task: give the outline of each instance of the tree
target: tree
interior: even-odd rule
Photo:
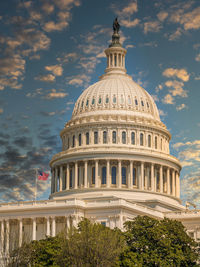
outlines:
[[[88,219],[83,219],[79,224],[77,229],[73,228],[69,233],[64,247],[62,253],[58,257],[57,263],[61,266],[72,266],[81,267],[85,266],[90,267],[99,266],[104,266],[109,267],[114,266],[118,266],[119,256],[123,250],[125,246],[125,242],[122,234],[120,230],[118,229],[113,230],[98,223],[91,223]]]
[[[150,267],[157,266],[168,267],[197,266],[196,261],[197,263],[198,254],[196,250],[197,244],[195,241],[188,236],[182,223],[177,221],[165,218],[164,220],[158,220],[145,216],[144,217],[138,216],[133,221],[129,221],[125,223],[125,228],[126,230],[124,234],[127,243],[127,247],[120,257],[120,266],[126,267],[131,266],[146,266]]]
[[[121,253],[125,246],[125,241],[122,232],[118,229],[113,230],[98,223],[91,223],[88,219],[84,219],[78,224],[78,228],[72,227],[66,232],[61,233],[55,237],[51,237],[38,241],[33,241],[28,244],[23,244],[21,248],[14,250],[11,256],[12,262],[7,266],[12,267],[16,267],[18,266],[23,267],[28,266],[41,267],[45,266],[62,267],[70,266],[83,267],[105,266],[107,267],[118,266],[120,252]]]

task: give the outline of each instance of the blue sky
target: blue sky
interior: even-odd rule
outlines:
[[[89,85],[97,81],[99,76],[103,74],[106,64],[106,60],[103,52],[110,42],[112,33],[112,22],[117,15],[121,26],[121,41],[127,50],[126,63],[127,72],[154,97],[159,110],[162,121],[166,124],[172,135],[170,150],[173,155],[179,158],[183,166],[181,174],[181,198],[199,204],[200,194],[200,38],[200,1],[171,0],[157,1],[104,0],[100,1],[92,0],[51,0],[47,1],[37,0],[31,1],[9,0],[0,2],[0,184],[0,201],[30,200],[34,197],[35,167],[49,172],[49,161],[52,155],[62,150],[59,133],[71,116],[74,103],[83,90]],[[42,181],[38,183],[38,199],[47,199],[50,191],[50,183]]]

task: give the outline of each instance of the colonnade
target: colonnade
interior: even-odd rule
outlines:
[[[52,169],[52,176],[51,193],[59,192],[64,190],[77,189],[100,188],[121,188],[145,190],[167,194],[176,197],[180,198],[180,190],[179,171],[169,166],[156,164],[149,162],[127,160],[95,159],[93,160],[89,160],[69,162],[64,165],[56,166]]]
[[[121,52],[116,53],[116,51],[113,53],[109,53],[107,56],[107,68],[117,67],[124,68],[125,68],[125,54]]]
[[[37,233],[38,229],[37,228],[38,224],[37,219],[42,218],[40,217],[21,218],[23,217],[19,218],[11,219],[5,219],[0,221],[1,226],[0,227],[0,253],[9,253],[11,243],[16,247],[21,246],[24,239],[27,239],[26,232],[25,234],[24,226],[28,226],[32,228],[32,231],[29,227],[27,233],[29,236],[27,237],[31,239],[29,241],[33,240],[37,240]],[[57,232],[56,225],[56,216],[46,216],[44,217],[45,231],[44,236],[52,236],[52,237],[56,236]],[[67,230],[71,225],[76,226],[81,219],[77,214],[72,214],[74,215],[58,216],[60,217],[64,217],[64,221],[65,227]],[[15,236],[12,235],[11,231],[11,227],[13,224],[13,220],[16,226],[15,231]],[[27,222],[26,220],[28,220],[28,224]]]

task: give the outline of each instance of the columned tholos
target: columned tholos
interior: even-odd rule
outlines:
[[[88,186],[88,161],[85,161],[84,164],[84,188],[87,188]]]
[[[121,188],[122,182],[122,171],[121,164],[121,160],[118,160],[118,181],[117,185],[118,183],[118,188]]]
[[[74,180],[74,189],[77,189],[78,187],[78,163],[76,160],[75,164],[74,169],[75,167],[74,174],[75,172],[74,177],[75,175]]]
[[[98,175],[98,160],[95,160],[95,188],[97,188],[99,184],[98,181],[99,183],[98,178],[99,178]]]

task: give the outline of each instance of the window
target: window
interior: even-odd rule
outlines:
[[[112,143],[116,144],[116,131],[113,131],[112,134]]]
[[[156,180],[157,190],[161,189],[160,188],[160,176],[158,170],[156,176]]]
[[[101,104],[101,97],[99,97],[98,103]]]
[[[107,131],[104,131],[103,134],[103,144],[106,144],[107,142]]]
[[[155,149],[157,149],[157,136],[155,136]]]
[[[70,177],[69,181],[70,179],[69,183],[69,187],[72,188],[72,178],[73,172],[72,174],[72,169],[70,169]]]
[[[110,103],[109,102],[109,98],[110,97],[106,96],[106,104]]]
[[[102,184],[106,184],[106,167],[102,167]]]
[[[68,145],[67,145],[69,149],[69,137],[68,139]]]
[[[95,184],[95,167],[92,167],[92,184]]]
[[[95,103],[95,99],[93,97],[92,101],[92,105],[96,104]]]
[[[81,108],[83,108],[84,102],[85,101],[82,101]]]
[[[134,145],[135,145],[135,132],[132,132],[131,135],[131,144]]]
[[[117,66],[117,58],[116,53],[114,56],[115,66]]]
[[[117,167],[113,166],[111,171],[112,179],[112,184],[116,184],[116,168]]]
[[[98,132],[96,130],[94,133],[94,144],[98,144]]]
[[[122,133],[122,143],[125,144],[126,144],[126,132],[124,130]]]
[[[147,101],[147,108],[149,108],[149,103]]]
[[[79,134],[79,145],[80,147],[82,142],[80,141],[82,141],[81,138],[81,134]]]
[[[151,135],[148,135],[148,147],[151,147]]]
[[[113,102],[115,105],[116,101],[116,96],[114,94],[113,98]]]
[[[75,147],[75,135],[73,135],[72,142],[72,147]]]
[[[161,151],[162,149],[162,139],[161,137],[161,142],[160,147],[161,145]]]
[[[136,98],[135,101],[135,105],[138,105],[138,102]]]
[[[144,106],[144,102],[142,101],[141,100],[141,105]]]
[[[140,145],[143,146],[144,144],[144,134],[142,133],[140,133]]]
[[[89,100],[87,98],[86,105],[87,107],[89,103]]]
[[[126,167],[122,167],[122,184],[126,185]]]
[[[136,168],[133,168],[133,185],[136,186]]]
[[[87,132],[86,135],[86,145],[89,145],[89,132]]]

